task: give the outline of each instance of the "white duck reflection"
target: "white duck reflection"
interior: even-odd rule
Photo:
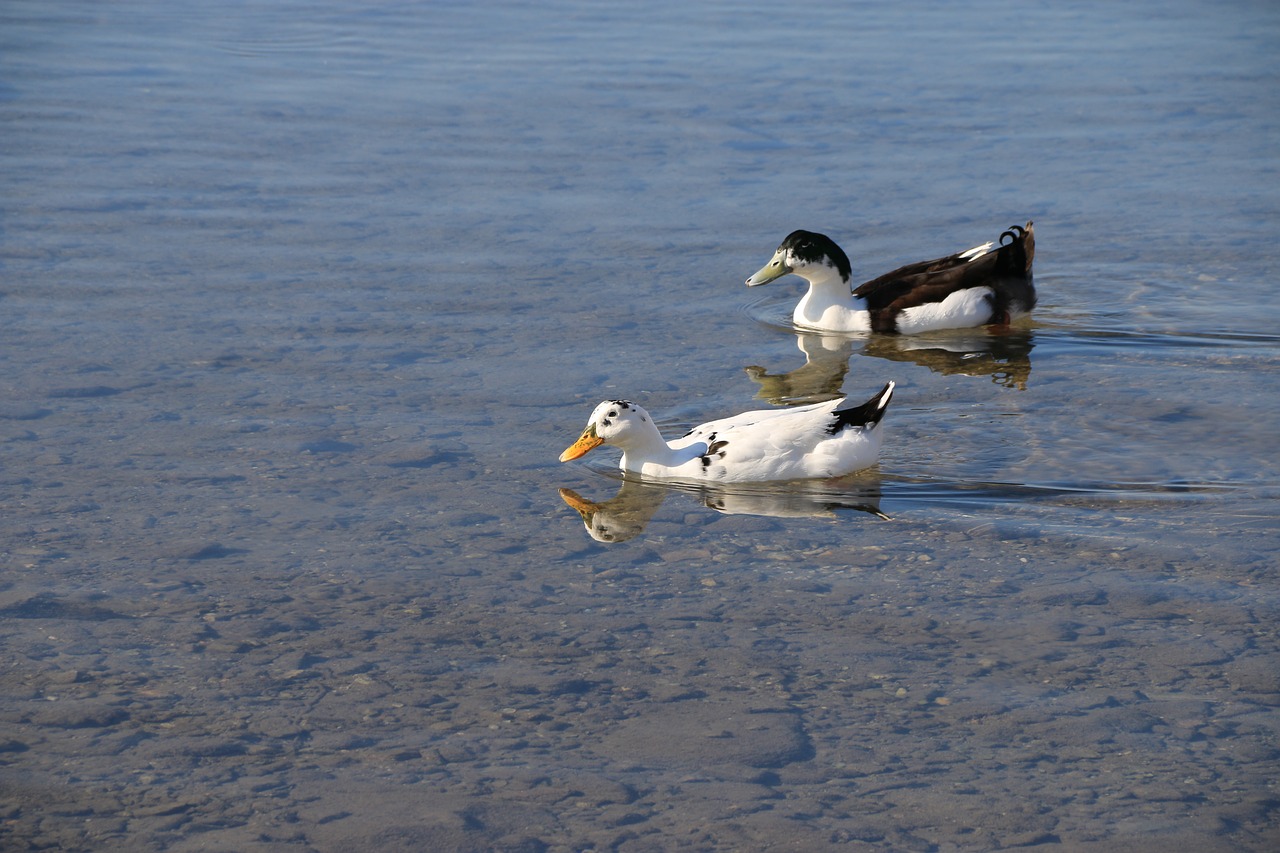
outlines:
[[[589,535],[598,542],[612,543],[630,540],[643,531],[666,497],[667,489],[661,486],[648,484],[638,480],[626,479],[614,498],[598,503],[584,498],[576,492],[567,488],[559,488],[559,494],[566,504],[578,512]]]
[[[571,489],[561,487],[559,494],[566,504],[578,512],[589,535],[598,542],[611,543],[628,541],[642,532],[670,492],[674,491],[692,495],[709,508],[724,514],[791,518],[810,517],[834,517],[838,511],[859,511],[889,520],[879,509],[881,479],[877,471],[870,470],[834,479],[762,484],[739,484],[732,487],[709,485],[663,483],[659,484],[630,475],[623,477],[621,487],[613,498],[600,502],[590,501]]]

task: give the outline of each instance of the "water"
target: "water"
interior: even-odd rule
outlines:
[[[587,4],[56,4],[10,2],[0,27],[2,359],[0,568],[2,829],[15,849],[826,849],[1273,849],[1277,842],[1277,534],[1280,335],[1275,332],[1279,13],[1262,3],[823,6],[687,3],[618,10]],[[891,378],[898,383],[880,467],[833,484],[704,492],[622,480],[607,449],[569,466],[554,461],[604,396],[639,400],[672,432],[743,409],[846,393],[863,399]],[[1034,218],[1040,309],[1011,333],[954,332],[914,340],[798,336],[786,323],[797,280],[749,291],[741,284],[797,226],[831,233],[863,276],[981,242]]]

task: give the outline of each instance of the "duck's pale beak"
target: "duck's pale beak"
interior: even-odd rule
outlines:
[[[603,439],[597,436],[595,425],[589,424],[577,441],[564,451],[559,457],[559,461],[565,462],[580,458],[593,449],[603,443]]]
[[[766,265],[746,280],[746,286],[751,287],[767,284],[791,272],[790,268],[785,261],[785,255],[784,251],[778,251]]]

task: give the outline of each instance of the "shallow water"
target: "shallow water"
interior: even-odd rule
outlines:
[[[1277,522],[1280,349],[1275,302],[1280,12],[1252,2],[844,7],[682,3],[614,11],[575,1],[548,5],[108,4],[8,3],[0,14],[2,365],[0,407],[1,838],[13,849],[793,849],[986,850],[1005,848],[1268,850],[1280,843]],[[710,492],[625,481],[607,449],[569,466],[554,461],[601,397],[642,401],[671,432],[745,408],[872,392],[897,381],[880,466],[838,482]],[[793,227],[831,233],[863,274],[980,243],[1029,218],[1036,220],[1039,309],[1022,327],[898,339],[796,335],[787,322],[797,280],[749,291],[742,284]]]

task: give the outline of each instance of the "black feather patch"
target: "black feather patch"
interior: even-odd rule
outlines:
[[[712,463],[714,457],[723,460],[726,453],[725,449],[729,442],[726,440],[718,440],[710,443],[705,453],[701,455],[700,459],[704,469],[708,468]],[[712,437],[715,437],[713,432]]]
[[[629,401],[621,400],[611,400],[607,401],[616,408],[610,410],[601,420],[601,424],[607,427],[612,425],[612,419],[618,417],[618,410],[626,411],[631,409],[633,404]]]
[[[779,250],[787,250],[796,258],[805,262],[814,263],[827,259],[837,270],[845,282],[849,281],[851,274],[851,264],[846,254],[835,242],[825,235],[796,229],[780,245]]]
[[[884,388],[865,403],[852,408],[834,411],[832,423],[828,425],[827,430],[828,434],[835,435],[848,427],[864,427],[879,423],[885,413],[889,400],[890,385],[886,384]]]

